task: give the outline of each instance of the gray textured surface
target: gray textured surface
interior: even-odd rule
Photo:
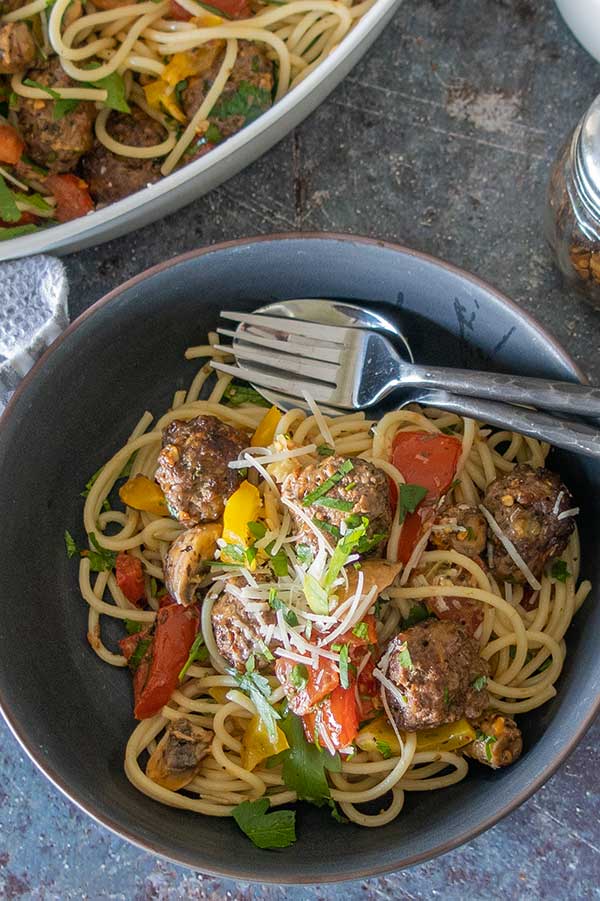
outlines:
[[[505,291],[548,326],[592,377],[600,383],[600,319],[574,296],[563,292],[540,233],[547,167],[564,136],[600,88],[600,69],[572,39],[548,0],[407,0],[389,30],[350,77],[306,123],[256,164],[218,190],[161,223],[104,246],[65,259],[72,283],[71,314],[76,315],[109,289],[148,266],[202,244],[271,231],[316,230],[350,231],[400,241],[470,269]],[[534,798],[489,832],[442,858],[398,875],[335,888],[252,888],[202,876],[155,859],[98,828],[44,781],[2,726],[0,736],[0,897],[9,899],[150,898],[380,899],[391,898],[587,898],[600,896],[599,762],[600,723],[596,723],[569,761]]]

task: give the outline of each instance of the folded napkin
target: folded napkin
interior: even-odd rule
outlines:
[[[68,283],[64,266],[60,260],[46,255],[38,255],[29,258],[6,262],[0,265],[0,411],[2,411],[19,382],[45,350],[68,325]]]

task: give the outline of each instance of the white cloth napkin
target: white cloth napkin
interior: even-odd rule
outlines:
[[[3,263],[0,267],[0,413],[5,406],[19,382],[45,350],[68,325],[68,283],[64,266],[57,258],[44,255],[37,256]]]

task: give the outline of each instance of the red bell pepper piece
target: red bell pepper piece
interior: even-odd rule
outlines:
[[[139,559],[124,552],[118,554],[116,560],[116,580],[119,587],[127,599],[132,603],[137,605],[141,600],[145,599],[145,587],[142,562]]]

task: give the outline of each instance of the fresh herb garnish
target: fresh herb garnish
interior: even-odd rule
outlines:
[[[93,532],[89,534],[89,540],[94,550],[90,549],[88,553],[83,552],[88,558],[90,562],[90,569],[94,572],[110,571],[114,568],[117,554],[101,546],[97,540]]]
[[[263,538],[266,534],[267,530],[265,524],[260,522],[255,521],[247,522],[247,527],[251,534],[255,540],[259,540]]]
[[[179,673],[178,679],[181,683],[189,669],[194,662],[204,663],[209,660],[209,654],[203,638],[202,634],[198,633],[191,646],[188,658],[186,662]]]
[[[274,611],[281,610],[283,614],[284,619],[289,626],[298,626],[298,619],[296,613],[287,607],[284,603],[278,596],[275,588],[271,588],[269,592],[269,605]]]
[[[336,541],[340,540],[341,534],[339,528],[317,517],[313,517],[312,522],[319,527],[319,528],[335,537]]]
[[[21,212],[18,208],[14,197],[7,185],[4,177],[0,174],[0,219],[6,222],[17,222],[21,217]]]
[[[53,210],[53,208],[45,199],[41,194],[37,193],[26,194],[18,191],[13,191],[13,196],[15,200],[29,205],[44,212],[49,212]]]
[[[218,144],[223,140],[223,136],[219,128],[213,123],[210,123],[204,135],[204,137],[208,143],[214,144]]]
[[[415,512],[415,510],[428,493],[428,489],[422,486],[415,484],[404,484],[399,487],[398,508],[398,519],[399,523],[404,523],[407,514]]]
[[[367,623],[363,621],[360,621],[353,627],[352,632],[355,636],[362,640],[368,639],[369,633],[369,628]]]
[[[443,697],[444,705],[449,708],[451,701],[449,691],[447,686],[445,686],[444,689],[443,693]]]
[[[413,669],[413,665],[410,653],[406,641],[402,645],[398,655],[398,659],[400,666],[406,669],[411,670]]]
[[[80,496],[86,498],[89,494],[91,489],[104,468],[102,465],[90,478],[86,484],[84,490],[80,494]],[[108,499],[104,499],[102,506],[102,510],[103,509],[107,511],[111,509]]]
[[[318,456],[330,456],[335,454],[335,450],[327,444],[322,444],[316,447]]]
[[[137,633],[144,630],[145,624],[141,622],[125,619],[124,623],[126,630],[129,635]]]
[[[402,621],[402,630],[405,630],[428,618],[432,615],[430,613],[424,604],[419,603],[414,605],[410,608],[408,616]]]
[[[142,661],[148,649],[152,642],[152,638],[148,637],[140,640],[135,649],[128,659],[128,665],[130,669],[135,671]]]
[[[391,748],[388,742],[381,740],[375,740],[376,748],[382,755],[384,759],[389,759],[391,756]]]
[[[487,684],[487,676],[483,675],[478,675],[471,684],[474,690],[479,692],[483,690]]]
[[[305,573],[303,581],[303,590],[311,610],[318,615],[329,615],[329,603],[328,590],[320,585],[316,578],[311,573]]]
[[[476,735],[476,740],[482,742],[485,748],[485,752],[487,760],[491,762],[492,758],[492,752],[491,747],[497,740],[495,736],[487,734],[480,730],[477,730]]]
[[[324,588],[328,591],[333,585],[340,572],[347,562],[354,550],[359,548],[366,531],[368,521],[365,517],[363,521],[357,528],[349,530],[344,536],[340,538],[333,552],[327,572],[324,579]]]
[[[241,831],[245,833],[258,848],[265,849],[274,849],[288,847],[296,841],[295,824],[295,812],[290,810],[279,810],[267,813],[270,806],[269,798],[261,798],[254,801],[243,801],[232,810],[232,815]]]
[[[297,558],[301,565],[308,566],[313,562],[314,557],[313,552],[310,546],[306,545],[299,545],[296,549]]]
[[[340,657],[339,661],[340,681],[341,688],[347,689],[349,686],[349,676],[348,672],[349,666],[349,649],[347,644],[344,644],[341,648],[339,652]]]
[[[4,241],[23,236],[40,230],[40,226],[30,223],[25,225],[10,227],[0,229],[0,241]]]
[[[321,806],[330,800],[330,791],[325,771],[341,772],[341,761],[338,754],[332,756],[326,751],[322,751],[314,744],[306,741],[301,719],[292,713],[288,713],[279,725],[286,736],[290,747],[279,755],[277,762],[283,762],[282,776],[286,786],[297,793],[298,799]]]
[[[68,558],[72,558],[80,553],[73,537],[69,531],[65,529],[64,536],[66,550]]]
[[[27,86],[36,89],[40,90],[55,100],[59,100],[62,98],[58,92],[39,82],[29,78],[25,78],[22,83]]]
[[[309,506],[315,503],[318,499],[322,497],[338,483],[342,480],[344,476],[355,468],[351,460],[347,459],[341,464],[334,473],[319,486],[304,497],[302,501],[302,506]]]
[[[82,82],[89,88],[105,90],[107,93],[107,99],[102,103],[103,107],[127,113],[131,111],[126,99],[125,84],[122,76],[116,71],[109,75],[94,82]],[[88,68],[99,68],[99,63]]]
[[[53,110],[53,119],[56,121],[61,119],[79,107],[80,100],[72,98],[66,99],[56,99]]]
[[[224,401],[230,405],[236,407],[247,403],[257,405],[263,407],[270,407],[271,403],[267,400],[253,388],[249,386],[234,383],[230,383],[226,389],[223,396]]]
[[[315,505],[335,509],[344,512],[351,512],[353,506],[352,502],[330,497],[322,497],[315,500]]]
[[[281,578],[284,578],[288,576],[288,559],[283,548],[279,549],[276,554],[273,554],[274,540],[264,549],[270,559],[270,565],[275,575]]]
[[[553,562],[551,569],[551,577],[565,584],[567,578],[571,575],[566,562],[562,559],[558,559]]]
[[[280,714],[270,705],[271,690],[268,679],[255,671],[255,660],[252,654],[246,663],[246,673],[241,674],[234,670],[229,670],[229,674],[233,676],[239,687],[247,693],[255,707],[258,715],[265,726],[270,740],[275,743],[277,736],[277,726],[276,721],[280,719]]]
[[[246,81],[240,81],[236,93],[226,96],[222,95],[220,99],[210,111],[209,116],[214,119],[228,119],[234,117],[242,117],[246,126],[257,118],[272,105],[272,99],[271,92],[259,86]]]
[[[293,686],[299,691],[305,688],[308,682],[309,676],[307,667],[303,664],[294,664],[290,673],[290,680]]]

